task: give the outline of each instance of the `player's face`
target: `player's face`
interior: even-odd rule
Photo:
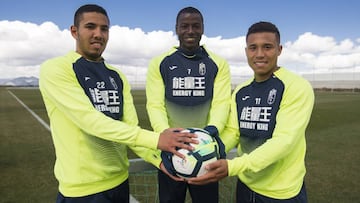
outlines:
[[[255,76],[255,80],[259,82],[262,81],[267,80],[271,75],[274,72],[278,69],[277,60],[278,56],[281,54],[282,48],[277,39],[275,33],[267,32],[262,32],[258,33],[254,33],[249,35],[247,39],[247,46],[245,49],[246,54],[249,66],[253,69]]]
[[[188,51],[192,51],[198,48],[203,32],[203,23],[200,15],[196,13],[184,13],[179,16],[179,18],[176,27],[176,33],[180,42],[180,47]]]
[[[104,15],[100,13],[96,12],[87,12],[83,13],[78,27],[74,26],[71,27],[71,31],[72,35],[76,40],[76,51],[88,60],[97,61],[101,60],[102,58],[101,56],[106,46],[109,36],[109,22],[108,18]]]

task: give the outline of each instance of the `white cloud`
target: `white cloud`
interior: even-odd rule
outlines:
[[[360,53],[352,53],[347,55],[343,54],[323,55],[322,55],[318,57],[314,64],[314,67],[318,69],[331,69],[335,68],[339,69],[348,68],[352,68],[358,66],[360,66]]]
[[[75,48],[75,42],[68,29],[59,30],[58,26],[51,22],[46,22],[40,25],[18,21],[5,21],[0,21],[0,78],[10,78],[22,76],[34,76],[38,77],[40,64],[46,59],[61,55]],[[306,32],[298,37],[294,42],[289,41],[284,44],[282,54],[279,59],[279,65],[284,66],[297,72],[321,72],[343,70],[358,71],[360,68],[360,37],[355,41],[348,39],[338,42],[332,36],[319,36],[310,32]],[[110,37],[107,48],[104,53],[104,56],[108,62],[120,68],[127,76],[130,81],[140,81],[144,80],[148,63],[151,58],[169,49],[173,46],[178,45],[177,36],[172,32],[167,32],[159,30],[146,33],[140,28],[132,29],[115,25],[110,28]],[[204,35],[201,42],[204,44],[212,51],[227,59],[230,65],[232,74],[236,77],[252,74],[251,69],[248,67],[244,51],[245,45],[245,36],[229,39],[224,39],[221,37],[214,37],[210,38]]]
[[[280,58],[281,64],[290,64],[293,66],[293,70],[304,73],[307,72],[326,72],[330,70],[334,72],[346,69],[353,71],[360,66],[360,47],[359,42],[354,42],[349,39],[346,39],[340,42],[336,42],[335,38],[327,36],[319,36],[309,32],[306,32],[298,37],[298,39],[294,42],[286,42],[282,54]]]
[[[161,53],[167,50],[172,46],[177,45],[177,38],[172,32],[156,31],[145,33],[139,28],[134,29],[130,29],[126,27],[112,26],[110,32],[109,40],[106,51],[104,52],[104,56],[110,63],[121,64],[128,66],[147,66],[147,64],[152,57]]]
[[[306,32],[298,37],[298,38],[294,43],[288,42],[286,44],[287,47],[291,47],[291,49],[296,51],[307,52],[316,53],[330,50],[330,49],[336,45],[335,39],[333,37],[329,37],[327,36],[323,37],[316,35],[315,35],[310,32]]]
[[[0,50],[0,78],[9,78],[21,76],[38,76],[38,72],[39,66],[42,62],[50,57],[52,57],[63,54],[72,49],[73,49],[73,41],[68,30],[61,31],[56,25],[50,22],[46,22],[40,25],[17,21],[0,21],[0,43],[2,48]]]

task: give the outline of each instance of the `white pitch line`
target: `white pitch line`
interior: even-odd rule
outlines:
[[[39,123],[43,125],[48,131],[52,131],[50,129],[50,126],[42,119],[35,113],[26,105],[15,95],[9,90],[7,91],[24,107],[35,119],[39,121]]]
[[[49,132],[51,131],[50,128],[50,126],[42,119],[35,113],[25,104],[15,95],[9,90],[8,89],[9,94],[10,94],[25,108],[35,119],[39,121],[39,123],[43,125]],[[130,203],[139,203],[134,197],[130,194]]]

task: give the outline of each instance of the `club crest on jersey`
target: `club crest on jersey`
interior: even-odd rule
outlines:
[[[202,61],[199,65],[199,74],[201,75],[205,75],[206,73],[206,66]]]
[[[117,90],[118,88],[118,87],[116,83],[114,78],[110,76],[109,75],[109,79],[114,89]]]
[[[269,105],[273,104],[275,102],[276,98],[277,90],[275,89],[271,89],[273,90],[270,90],[268,95],[267,102]]]

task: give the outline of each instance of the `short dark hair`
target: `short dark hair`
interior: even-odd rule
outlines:
[[[277,39],[280,44],[280,33],[278,29],[273,23],[269,22],[260,21],[260,22],[255,23],[249,27],[246,37],[246,41],[247,40],[249,35],[255,33],[264,32],[268,32],[275,33]]]
[[[76,12],[75,11],[74,20],[74,24],[77,28],[78,27],[81,19],[82,14],[88,12],[95,12],[100,13],[106,16],[109,22],[109,18],[105,9],[102,7],[95,4],[87,4],[78,8]]]
[[[203,17],[200,11],[197,9],[193,7],[186,7],[182,9],[178,12],[176,19],[176,25],[178,22],[179,18],[181,14],[190,13],[192,13],[199,14],[201,18],[202,24],[204,20],[203,21]]]

